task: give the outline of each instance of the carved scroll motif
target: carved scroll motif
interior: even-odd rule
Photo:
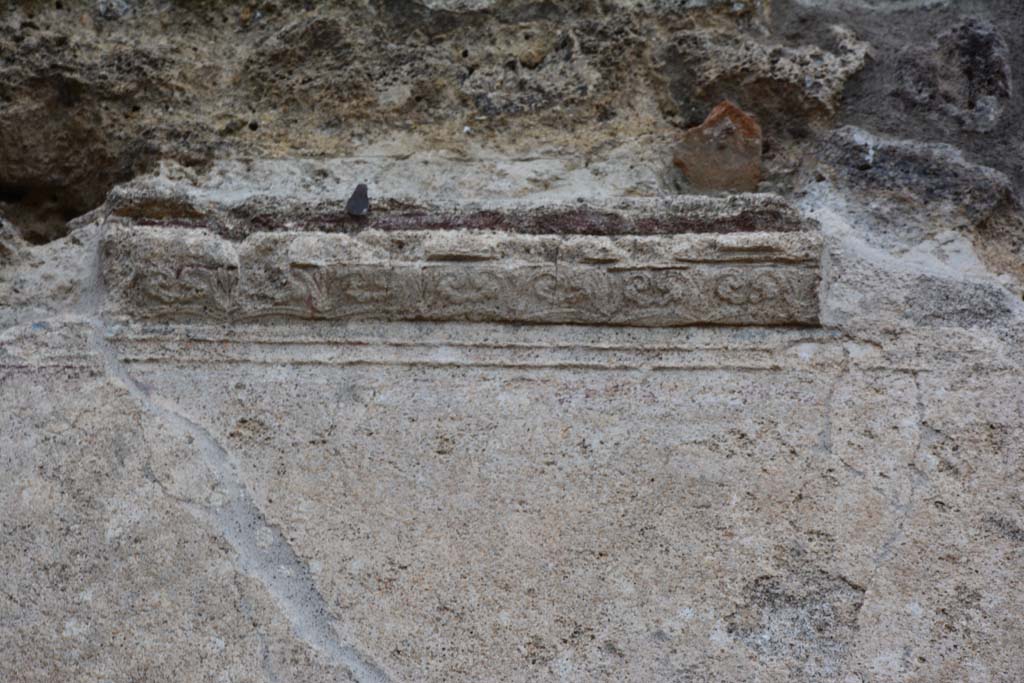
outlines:
[[[559,268],[556,293],[557,310],[560,315],[572,320],[587,322],[612,316],[620,307],[620,296],[607,272],[604,268],[591,266],[567,266]]]
[[[778,297],[782,289],[780,281],[775,274],[767,272],[739,272],[733,271],[719,277],[715,283],[715,292],[720,299],[734,305],[757,305]]]
[[[504,320],[526,320],[543,319],[546,292],[552,285],[548,283],[554,276],[554,266],[542,265],[519,265],[501,266],[470,264],[446,264],[442,266],[431,265],[415,271],[419,279],[419,309],[422,317],[435,320],[454,319],[499,321]]]
[[[698,320],[700,316],[699,312],[704,306],[704,298],[699,284],[688,270],[664,270],[634,271],[623,273],[622,291],[625,302],[622,317],[629,322]]]
[[[663,326],[698,324],[816,324],[819,273],[816,262],[772,260],[766,263],[707,259],[682,263],[672,256],[680,247],[676,241],[663,247],[649,240],[634,248],[627,240],[616,244],[619,255],[614,261],[596,262],[588,250],[580,248],[581,260],[558,260],[521,236],[508,246],[500,242],[488,259],[471,260],[450,258],[451,248],[440,255],[406,250],[389,255],[386,241],[358,243],[354,237],[331,235],[321,244],[315,236],[279,234],[238,247],[213,236],[176,241],[174,234],[124,230],[105,253],[105,274],[114,303],[136,317],[163,318],[179,317],[245,321],[274,317],[320,320],[407,320],[521,322]],[[815,242],[796,242],[795,253],[804,254]],[[688,254],[705,247],[695,241]]]
[[[324,266],[292,266],[290,288],[298,293],[298,298],[304,309],[305,317],[331,319],[340,319],[365,316],[376,311],[383,311],[387,304],[389,272],[386,268],[374,265],[339,264]]]
[[[190,265],[177,267],[173,272],[164,269],[142,270],[136,272],[133,280],[136,301],[163,313],[174,313],[183,312],[208,315],[219,318],[229,318],[236,308],[235,294],[238,282],[238,267],[214,267]]]

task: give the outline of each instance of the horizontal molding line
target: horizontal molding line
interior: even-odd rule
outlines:
[[[23,362],[13,363],[0,361],[0,369],[7,370],[26,370],[31,371],[60,369],[61,370],[79,370],[88,369],[99,370],[99,366],[98,361],[93,360],[91,361],[82,361],[74,363],[60,362],[41,362],[37,363]]]
[[[362,359],[340,360],[320,360],[300,359],[278,360],[227,359],[163,357],[122,357],[120,361],[128,365],[193,366],[237,365],[282,366],[306,366],[369,367],[380,366],[413,367],[429,369],[475,368],[490,369],[605,371],[653,372],[676,371],[710,372],[715,371],[772,373],[795,369],[781,365],[758,366],[723,364],[691,365],[665,365],[574,363],[538,363],[483,361],[450,361]]]
[[[466,342],[455,340],[420,341],[383,338],[336,339],[287,337],[271,338],[256,338],[236,336],[206,337],[195,337],[184,334],[160,335],[133,335],[115,334],[107,337],[108,341],[127,345],[136,344],[175,344],[181,346],[204,344],[221,346],[228,344],[233,346],[246,345],[272,346],[379,347],[442,349],[447,348],[520,351],[566,351],[644,353],[748,353],[755,352],[777,353],[782,345],[787,346],[804,343],[829,345],[838,353],[842,353],[841,341],[811,337],[770,341],[757,345],[732,344],[725,346],[648,345],[639,340],[633,344],[604,345],[576,342],[543,344],[522,342]]]
[[[844,357],[842,347],[834,346],[823,349],[811,358],[804,358],[784,348],[711,350],[705,349],[659,351],[640,348],[617,350],[572,347],[487,347],[436,345],[392,345],[387,343],[347,345],[343,344],[291,345],[286,342],[277,345],[236,342],[193,344],[184,339],[150,342],[108,339],[126,363],[218,365],[222,364],[351,366],[356,365],[392,365],[453,368],[464,367],[500,367],[634,370],[687,369],[731,369],[768,371],[830,367],[839,364]]]

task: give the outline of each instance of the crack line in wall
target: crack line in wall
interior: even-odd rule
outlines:
[[[851,360],[849,351],[844,345],[842,363],[839,371],[830,384],[825,401],[824,422],[820,439],[820,445],[822,452],[826,456],[830,456],[834,453],[833,444],[833,417],[835,396],[840,386],[850,373]],[[840,462],[849,469],[864,476],[845,462],[842,458],[837,456]]]
[[[917,432],[912,456],[910,489],[905,502],[895,504],[895,508],[899,514],[896,527],[882,544],[875,557],[876,571],[893,556],[893,549],[902,539],[905,534],[905,525],[914,511],[917,503],[918,492],[922,484],[922,480],[927,481],[927,476],[916,465],[916,461],[920,456],[924,445],[925,415],[923,392],[920,382],[920,371],[915,371],[910,373],[914,383],[915,391],[915,401],[914,406],[916,421]]]
[[[262,511],[253,501],[239,477],[233,459],[206,428],[180,412],[174,404],[151,395],[150,391],[131,376],[106,337],[108,330],[102,319],[103,283],[100,275],[102,234],[106,227],[105,223],[97,240],[92,295],[84,305],[90,308],[88,319],[92,328],[90,345],[102,361],[109,377],[120,382],[145,411],[161,419],[169,429],[184,436],[199,449],[203,462],[216,479],[218,492],[225,498],[222,504],[198,503],[171,496],[197,518],[208,524],[228,541],[238,555],[238,564],[243,572],[261,582],[291,625],[295,635],[334,664],[345,669],[360,683],[387,683],[390,679],[381,669],[353,647],[340,641],[326,601],[317,589],[309,569],[297,555],[276,526],[268,523]],[[163,492],[170,494],[161,483],[157,482]]]
[[[228,541],[238,554],[240,567],[248,575],[259,580],[273,597],[290,623],[296,635],[336,665],[346,668],[360,683],[383,683],[389,680],[386,674],[354,648],[339,641],[327,604],[316,588],[308,567],[299,558],[276,526],[270,525],[239,479],[231,457],[206,428],[180,413],[170,403],[156,397],[129,375],[104,336],[106,330],[94,319],[92,346],[103,361],[109,376],[121,382],[146,411],[162,419],[173,431],[191,438],[201,454],[203,461],[217,481],[217,491],[225,498],[222,504],[185,503],[185,507],[194,515],[211,525]]]

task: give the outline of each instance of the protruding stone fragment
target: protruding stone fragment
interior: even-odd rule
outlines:
[[[674,151],[673,161],[694,188],[705,191],[728,191],[749,192],[756,191],[761,175],[762,131],[757,121],[730,101],[724,101],[715,108],[701,125],[687,130]]]
[[[368,189],[366,184],[359,183],[347,202],[346,207],[346,211],[350,216],[357,217],[365,217],[369,212],[369,206]]]

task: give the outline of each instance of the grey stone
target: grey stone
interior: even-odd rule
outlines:
[[[1012,79],[1008,47],[1005,40],[992,25],[974,18],[969,18],[938,37],[935,43],[927,46],[908,46],[899,58],[897,95],[931,115],[951,117],[967,130],[989,132],[996,127],[1012,96]]]
[[[1024,186],[1024,137],[1018,122],[1024,110],[1019,74],[1024,73],[1024,47],[1015,28],[1024,21],[1024,6],[1014,0],[986,0],[979,2],[842,2],[802,3],[785,0],[773,4],[774,35],[775,31],[800,44],[809,40],[828,49],[832,42],[828,27],[839,22],[871,45],[871,56],[859,73],[847,82],[836,121],[897,138],[952,145],[962,150],[971,161],[1006,173],[1018,190]]]
[[[833,131],[826,140],[821,159],[833,170],[832,181],[872,201],[862,204],[874,220],[877,230],[900,238],[892,233],[914,226],[910,238],[918,240],[937,230],[957,230],[972,233],[998,213],[1015,203],[1012,183],[1002,172],[967,161],[960,150],[946,144],[931,144],[876,135],[862,129],[846,126]],[[906,211],[911,204],[918,207],[914,212]],[[900,214],[898,221],[891,218],[894,214]]]

